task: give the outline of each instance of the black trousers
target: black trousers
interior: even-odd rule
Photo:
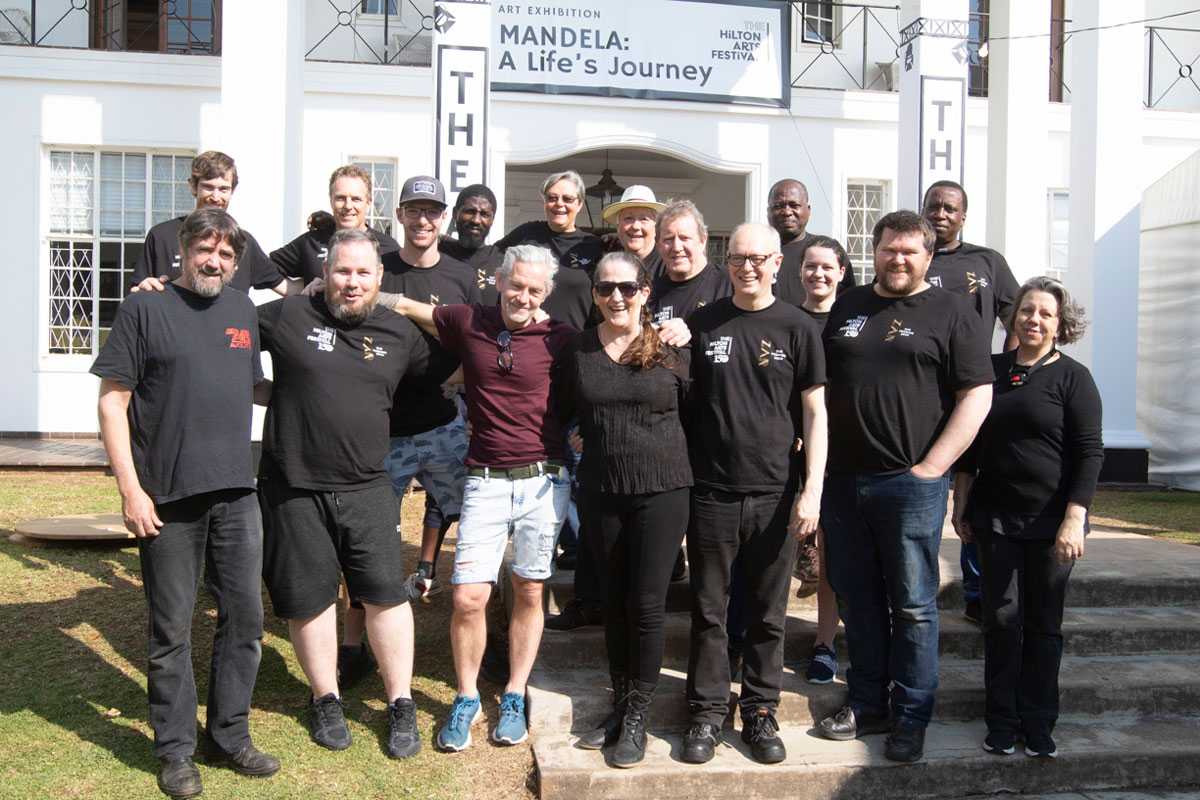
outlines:
[[[681,488],[661,493],[630,495],[609,494],[583,491],[580,496],[581,527],[589,533],[584,541],[590,546],[589,559],[601,565],[608,582],[604,605],[605,635],[610,672],[649,684],[657,684],[663,658],[665,605],[673,565],[687,527],[690,501],[690,488]]]
[[[744,604],[746,626],[743,649],[743,675],[739,705],[744,717],[762,705],[773,710],[778,706],[782,679],[784,634],[788,592],[797,543],[786,528],[795,493],[734,494],[697,488],[693,493],[687,544],[693,602],[687,693],[692,722],[721,726],[728,711],[730,683],[726,621],[730,587],[735,560],[745,585]]]
[[[1063,650],[1062,621],[1068,579],[1073,565],[1057,563],[1053,554],[1054,539],[1019,539],[976,528],[982,575],[982,605],[985,642],[986,721],[989,730],[998,731],[1051,733],[1059,714],[1059,670]]]
[[[263,619],[261,592],[262,542],[255,491],[246,489],[205,493],[156,507],[164,524],[158,536],[138,541],[142,576],[149,614],[148,635],[149,665],[147,675],[151,725],[155,735],[154,753],[158,757],[193,755],[197,720],[197,697],[192,665],[191,628],[198,584],[202,575],[218,609],[218,617],[211,660],[207,704],[207,731],[218,746],[227,753],[236,753],[249,743],[248,714],[260,660]]]

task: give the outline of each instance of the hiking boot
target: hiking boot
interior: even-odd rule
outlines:
[[[198,769],[190,757],[165,757],[160,760],[160,767],[157,779],[159,789],[165,794],[173,798],[190,798],[198,796],[203,793],[203,787]]]
[[[330,693],[319,698],[310,700],[309,709],[309,726],[311,738],[321,746],[335,751],[347,749],[351,744],[352,738],[345,719],[343,702],[337,695]]]
[[[811,684],[826,684],[832,682],[837,674],[838,666],[836,653],[833,649],[822,644],[817,644],[814,648],[813,653],[805,674],[806,681]]]
[[[721,732],[718,726],[707,723],[698,723],[692,725],[686,733],[683,739],[682,760],[687,763],[698,764],[706,763],[712,759],[715,753],[715,748],[720,740]]]
[[[454,699],[447,722],[443,726],[438,734],[436,743],[439,749],[450,752],[457,752],[467,749],[471,744],[471,726],[481,719],[482,715],[479,696],[465,697],[458,695]]]
[[[601,610],[592,604],[586,603],[577,599],[572,599],[562,609],[560,613],[547,619],[545,623],[545,628],[557,631],[568,631],[591,625],[600,625],[603,620]]]
[[[816,593],[819,587],[820,572],[819,568],[820,558],[815,536],[810,536],[799,543],[793,573],[794,577],[800,581],[801,585],[796,594],[798,598],[808,597]]]
[[[410,698],[400,697],[388,705],[388,731],[386,743],[386,751],[389,757],[398,759],[411,757],[420,751],[421,744],[416,725],[416,711],[415,702]]]
[[[655,690],[655,685],[634,680],[633,687],[628,694],[625,712],[620,727],[620,734],[611,756],[611,765],[618,768],[630,768],[644,760],[646,744],[646,716]]]
[[[768,764],[778,763],[786,759],[786,749],[782,740],[778,735],[779,726],[772,710],[764,706],[755,708],[750,717],[743,717],[741,735],[743,742],[750,745],[752,757],[759,763]]]
[[[1009,755],[1015,752],[1015,744],[1016,736],[1010,731],[989,731],[981,747],[987,752],[998,755]]]
[[[362,642],[358,645],[340,645],[338,649],[337,664],[338,687],[344,690],[350,689],[375,670],[375,661],[366,643]]]
[[[855,711],[849,704],[832,716],[821,720],[818,726],[819,733],[825,738],[837,741],[846,741],[855,739],[863,736],[891,732],[892,722],[888,714],[875,715],[861,714]]]
[[[625,713],[628,689],[626,676],[614,673],[611,677],[613,692],[613,707],[600,726],[584,733],[579,738],[576,744],[580,749],[597,750],[606,746],[610,746],[616,742],[621,732],[621,723]]]
[[[910,763],[922,759],[926,728],[924,724],[907,719],[900,719],[885,742],[885,757],[892,761]]]
[[[525,700],[523,695],[512,692],[505,692],[502,696],[500,702],[498,723],[492,734],[492,740],[499,744],[514,745],[525,741],[528,735],[525,713]]]

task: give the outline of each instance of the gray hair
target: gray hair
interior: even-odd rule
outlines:
[[[325,264],[331,267],[336,261],[336,251],[341,245],[366,242],[370,244],[374,251],[376,265],[382,265],[378,241],[373,233],[368,230],[350,229],[340,229],[335,232],[329,240]]]
[[[1071,344],[1081,339],[1088,325],[1083,307],[1074,302],[1066,288],[1060,281],[1046,276],[1039,276],[1027,280],[1021,287],[1012,308],[1012,313],[1008,321],[1010,329],[1015,329],[1015,318],[1026,294],[1033,291],[1045,292],[1055,297],[1058,307],[1059,322],[1056,343],[1064,345]]]
[[[687,216],[692,218],[695,222],[702,238],[707,239],[708,232],[703,215],[698,208],[691,200],[672,200],[659,212],[656,222],[657,237],[661,238],[666,227],[677,219]]]
[[[541,185],[541,193],[544,198],[552,187],[559,182],[566,180],[573,184],[576,190],[579,199],[582,203],[586,193],[585,183],[579,173],[573,170],[567,170],[550,174]]]
[[[519,262],[531,265],[541,265],[547,267],[548,272],[546,290],[547,297],[553,290],[555,276],[559,268],[557,260],[552,252],[547,248],[541,246],[528,244],[512,246],[506,250],[501,264],[496,268],[495,275],[497,282],[502,278],[508,281],[511,277],[515,263]]]
[[[211,207],[207,207],[194,211],[186,217],[178,235],[180,251],[185,257],[193,243],[206,240],[215,236],[220,240],[227,242],[235,252],[235,263],[240,262],[246,248],[246,236],[232,216],[222,209]]]

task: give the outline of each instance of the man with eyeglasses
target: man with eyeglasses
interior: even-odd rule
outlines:
[[[544,581],[550,576],[556,539],[568,506],[570,484],[564,460],[564,421],[558,415],[551,393],[552,380],[577,330],[549,316],[541,307],[554,288],[558,264],[549,249],[531,245],[510,246],[496,274],[499,305],[430,305],[405,297],[395,297],[392,306],[439,340],[444,348],[462,360],[469,420],[472,428],[454,566],[451,635],[458,689],[448,717],[436,740],[440,749],[458,752],[470,746],[472,725],[483,717],[476,683],[487,636],[485,609],[510,536],[513,542],[512,580],[515,602],[509,629],[509,674],[492,740],[500,744],[516,744],[526,739],[525,692],[543,630],[542,594]]]
[[[743,738],[758,763],[778,763],[787,756],[775,716],[782,684],[784,628],[796,539],[814,532],[818,522],[826,456],[825,363],[818,326],[806,313],[773,297],[772,286],[782,259],[778,234],[766,225],[746,223],[733,230],[726,262],[734,294],[698,309],[687,320],[692,332],[693,412],[689,427],[689,449],[695,482],[687,540],[693,598],[687,689],[691,725],[683,740],[682,760],[700,764],[712,759],[729,707],[730,666],[727,654],[726,610],[734,569],[744,584],[747,626],[739,702]],[[792,448],[798,437],[805,441],[803,467]]]
[[[801,181],[791,178],[785,178],[776,182],[771,188],[768,198],[768,221],[781,237],[783,258],[774,292],[775,296],[797,307],[802,305],[806,296],[801,275],[805,252],[815,235],[808,232],[807,227],[811,214],[807,187]],[[855,285],[855,275],[852,265],[847,270],[838,288],[839,293]]]

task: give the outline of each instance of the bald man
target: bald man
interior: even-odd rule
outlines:
[[[807,187],[801,181],[791,178],[778,180],[771,188],[768,198],[768,221],[781,240],[782,263],[774,290],[775,296],[799,308],[806,298],[801,273],[805,251],[815,236],[807,231],[811,211]],[[852,265],[846,269],[844,278],[839,285],[839,293],[856,285],[855,274]]]

